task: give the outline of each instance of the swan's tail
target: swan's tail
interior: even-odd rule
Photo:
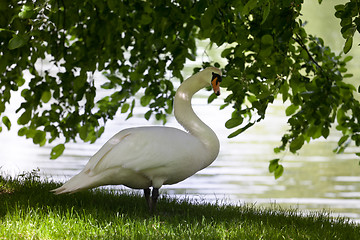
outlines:
[[[97,186],[94,186],[93,179],[87,175],[82,172],[73,177],[68,181],[60,187],[52,190],[50,191],[57,195],[59,194],[70,193],[74,193],[82,190],[92,188]]]

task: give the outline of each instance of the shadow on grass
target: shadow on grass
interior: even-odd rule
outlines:
[[[0,177],[0,219],[9,214],[15,214],[19,211],[28,212],[36,210],[44,213],[53,212],[60,216],[68,214],[69,210],[77,217],[82,218],[90,215],[100,223],[114,222],[115,218],[121,218],[141,222],[154,220],[165,223],[173,228],[186,224],[192,226],[214,228],[220,226],[228,231],[238,228],[253,228],[255,232],[270,228],[274,232],[284,232],[286,236],[292,235],[322,238],[328,236],[335,239],[340,236],[349,239],[360,239],[360,227],[345,219],[332,219],[328,215],[319,213],[302,217],[300,212],[295,210],[282,210],[278,208],[260,208],[248,205],[240,206],[225,205],[221,206],[204,203],[194,204],[184,200],[178,201],[172,198],[164,196],[159,199],[157,212],[153,216],[149,212],[144,198],[138,194],[101,190],[85,191],[68,195],[54,195],[49,191],[60,185],[52,182],[41,181],[34,175],[29,174],[16,179],[5,179]]]

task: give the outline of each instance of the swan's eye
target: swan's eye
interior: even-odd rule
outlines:
[[[222,79],[221,75],[218,74],[213,72],[212,74],[212,78],[211,83],[215,94],[218,96],[220,95],[220,83],[222,80]]]
[[[216,82],[216,84],[219,84],[222,80],[222,76],[216,73],[212,72],[212,78],[211,82],[217,81]]]

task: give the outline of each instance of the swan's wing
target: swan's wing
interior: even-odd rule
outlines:
[[[180,130],[174,128],[160,127],[147,127],[142,128],[135,128],[124,130],[117,134],[106,143],[90,160],[84,171],[88,171],[90,175],[96,174],[110,168],[123,168],[130,169],[137,172],[142,172],[151,169],[164,169],[174,167],[174,163],[181,161],[185,164],[192,161],[191,157],[195,151],[202,147],[201,143],[194,137]]]

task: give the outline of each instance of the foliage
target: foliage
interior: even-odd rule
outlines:
[[[357,0],[351,0],[345,4],[340,4],[335,6],[336,11],[335,15],[336,17],[341,19],[340,26],[341,24],[341,33],[343,37],[346,41],[343,49],[344,53],[348,53],[352,47],[354,34],[357,30],[360,34],[360,2]]]
[[[322,137],[327,138],[332,124],[342,133],[336,152],[341,153],[351,141],[360,147],[360,103],[354,97],[357,88],[343,81],[353,75],[347,73],[346,64],[351,58],[331,51],[321,38],[307,34],[301,19],[302,0],[252,0],[244,1],[202,0],[196,1],[188,0],[176,1],[166,0],[144,1],[89,0],[78,2],[67,0],[10,0],[0,2],[0,77],[0,112],[3,125],[9,129],[11,125],[9,118],[3,114],[13,92],[23,88],[21,94],[23,101],[17,111],[21,114],[17,123],[23,126],[17,134],[33,139],[34,144],[43,145],[63,136],[65,142],[75,141],[78,137],[84,141],[94,142],[103,132],[106,121],[113,118],[117,112],[127,113],[130,118],[137,101],[133,96],[141,90],[140,104],[150,109],[144,116],[147,120],[153,115],[160,120],[166,121],[166,114],[172,113],[172,102],[175,90],[169,76],[183,80],[181,72],[187,59],[194,60],[196,53],[196,40],[209,39],[212,45],[225,47],[220,56],[225,59],[223,87],[230,91],[222,107],[230,106],[234,108],[231,118],[224,125],[236,129],[229,137],[235,137],[266,117],[266,108],[279,96],[291,104],[286,110],[290,129],[282,138],[282,145],[274,150],[278,152],[288,149],[295,154],[309,140]],[[348,52],[352,46],[353,36],[360,26],[358,1],[352,0],[345,4],[336,6],[336,17],[341,19],[342,33],[345,39],[344,52]],[[109,80],[100,87],[113,92],[97,100],[94,75],[97,70],[103,73]],[[63,143],[53,148],[51,157],[55,158],[61,155],[65,148]],[[32,76],[30,82],[26,84],[22,74],[27,70]],[[282,166],[274,161],[281,170],[274,171],[277,177],[283,172]],[[52,67],[46,70],[43,63],[48,61]],[[213,64],[220,64],[204,61],[203,66]],[[211,94],[209,102],[216,97]]]

